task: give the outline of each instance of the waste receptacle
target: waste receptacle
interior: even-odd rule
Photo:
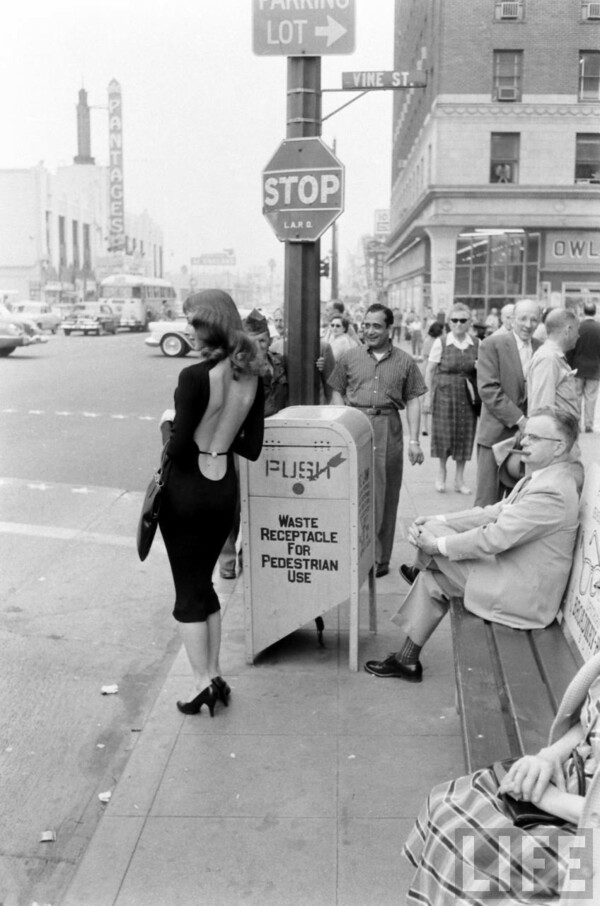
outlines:
[[[254,464],[241,459],[242,522],[244,553],[244,590],[247,661],[251,663],[260,651],[331,609],[347,601],[350,608],[349,645],[350,668],[358,670],[359,591],[367,576],[369,580],[369,630],[376,631],[374,560],[373,436],[369,419],[355,408],[323,406],[296,406],[285,409],[266,420],[264,446],[260,457]]]

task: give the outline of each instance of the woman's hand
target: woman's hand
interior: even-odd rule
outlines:
[[[513,764],[500,784],[499,793],[507,793],[517,799],[531,802],[538,804],[549,785],[553,783],[558,790],[564,791],[565,785],[560,761],[548,754],[546,749],[535,755],[525,756]]]

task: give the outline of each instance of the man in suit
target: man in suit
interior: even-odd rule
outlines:
[[[532,340],[532,335],[539,321],[539,307],[536,301],[525,299],[515,303],[512,331],[507,332],[497,331],[480,343],[477,367],[477,380],[482,406],[476,438],[477,446],[477,482],[474,506],[486,506],[500,500],[506,489],[501,485],[498,466],[492,449],[493,445],[515,434],[525,423],[526,411],[526,380],[525,373],[534,351],[540,345],[538,341]]]
[[[578,526],[579,496],[583,482],[583,466],[568,459],[578,433],[577,421],[570,416],[550,409],[536,410],[528,420],[521,441],[526,473],[507,498],[491,506],[430,518],[418,517],[409,530],[409,539],[418,549],[416,566],[401,566],[401,574],[412,586],[394,621],[404,630],[405,640],[401,650],[382,661],[370,661],[365,664],[366,671],[379,677],[396,677],[418,683],[423,678],[419,652],[447,612],[451,596],[463,596],[465,608],[479,617],[517,629],[543,628],[553,621],[558,611],[569,575]]]
[[[600,386],[600,324],[596,319],[596,305],[594,301],[584,303],[583,311],[584,317],[580,324],[578,338],[575,346],[571,353],[567,355],[568,361],[576,371],[576,386],[580,407],[583,402],[583,412],[585,433],[593,432],[596,403]]]

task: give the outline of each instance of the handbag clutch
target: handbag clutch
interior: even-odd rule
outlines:
[[[559,817],[537,807],[534,803],[516,799],[508,793],[498,794],[506,812],[516,827],[525,829],[536,826],[551,826],[561,827],[571,823],[564,819]],[[497,762],[492,765],[492,770],[499,784],[513,763],[518,759],[515,758]],[[573,752],[578,779],[579,795],[585,795],[585,780],[583,772],[583,762],[577,757],[579,753]]]
[[[168,441],[163,448],[159,467],[154,473],[146,491],[138,523],[136,539],[138,554],[142,562],[146,559],[151,548],[157,527],[163,490],[168,476],[169,462],[167,451],[168,447]]]

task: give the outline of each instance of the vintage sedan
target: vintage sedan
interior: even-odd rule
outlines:
[[[61,317],[53,311],[48,304],[37,301],[30,300],[26,300],[15,303],[12,308],[13,312],[17,315],[26,318],[35,323],[39,330],[48,330],[54,334],[57,330],[61,323]]]
[[[155,348],[160,348],[163,354],[168,357],[182,357],[187,355],[190,351],[195,349],[194,332],[187,320],[185,318],[174,320],[153,321],[149,323],[150,336],[145,339],[146,345]]]
[[[163,320],[150,322],[148,326],[150,334],[145,340],[146,345],[155,348],[160,348],[163,354],[168,357],[184,357],[191,351],[196,350],[194,331],[192,327],[185,318],[179,318],[175,320]],[[239,312],[242,319],[246,318],[252,309],[240,307]],[[267,316],[272,336],[278,336],[274,328],[272,318]]]
[[[25,331],[22,325],[17,322],[11,317],[10,312],[6,314],[0,311],[0,357],[8,357],[16,348],[30,345],[32,341],[30,337]]]
[[[119,317],[108,304],[87,302],[77,304],[66,315],[63,320],[62,326],[64,334],[68,336],[75,331],[79,331],[86,335],[91,334],[99,335],[108,333],[115,334],[119,324]]]

